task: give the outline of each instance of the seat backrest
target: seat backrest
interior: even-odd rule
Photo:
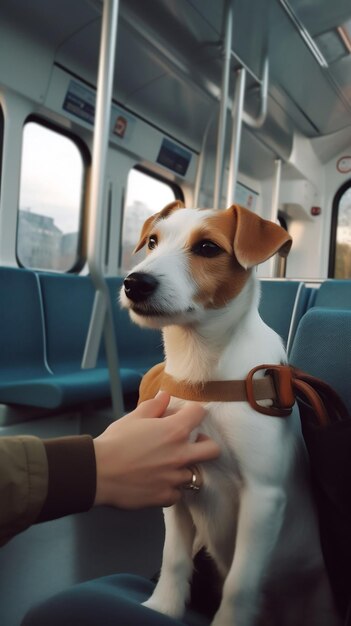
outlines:
[[[295,329],[300,318],[304,312],[304,304],[303,295],[304,285],[298,281],[276,280],[264,280],[260,280],[261,290],[261,297],[259,307],[259,312],[264,322],[279,334],[283,341],[285,346],[287,346],[290,332],[293,324]]]
[[[94,290],[90,277],[66,274],[40,273],[39,278],[42,294],[46,336],[46,347],[48,364],[54,373],[80,370],[94,300]],[[106,366],[102,348],[101,347],[97,364]]]
[[[320,288],[316,290],[314,299],[313,306],[327,308],[351,310],[351,280],[333,280],[327,280],[321,284]]]
[[[350,383],[351,363],[351,311],[345,310],[321,308],[312,308],[304,315],[299,324],[292,348],[289,360],[290,364],[305,371],[310,374],[320,378],[332,386],[344,401],[351,412],[351,387]]]
[[[28,371],[28,376],[36,370],[45,372],[43,313],[39,287],[36,274],[29,270],[5,267],[0,267],[0,366],[3,371],[2,375],[5,376],[5,371],[15,368],[19,377],[22,371]]]

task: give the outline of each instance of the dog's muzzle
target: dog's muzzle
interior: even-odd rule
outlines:
[[[158,281],[155,277],[150,274],[138,272],[133,272],[126,277],[124,281],[124,287],[125,293],[128,299],[132,300],[134,303],[138,303],[146,301],[156,290],[158,286]]]

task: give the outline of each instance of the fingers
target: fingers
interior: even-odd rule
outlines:
[[[192,465],[192,466],[188,468],[190,473],[190,480],[188,480],[184,485],[183,483],[183,488],[188,488],[188,490],[190,485],[193,485],[189,488],[193,490],[195,485],[196,487],[196,491],[200,489],[203,483],[202,473],[201,472],[200,468],[196,465]]]
[[[174,478],[174,482],[166,494],[163,495],[162,500],[162,506],[169,506],[173,504],[182,498],[184,489],[189,489],[189,485],[194,484],[193,476],[196,476],[195,482],[196,486],[200,489],[203,483],[202,475],[200,470],[197,466],[193,466],[188,468],[184,468],[177,471],[176,475]]]
[[[187,440],[193,430],[200,426],[207,412],[202,405],[193,403],[185,406],[176,413],[165,418],[168,421],[172,420],[175,428],[177,428],[180,436]],[[213,459],[218,457],[220,450],[218,445],[210,438],[203,434],[199,434],[195,443],[187,443],[188,454],[191,455],[188,462],[194,462]]]
[[[198,440],[194,443],[189,443],[187,447],[186,453],[188,456],[188,460],[187,465],[192,464],[200,463],[205,461],[214,460],[219,457],[220,453],[220,449],[217,443],[209,438],[205,438],[204,440]]]
[[[205,414],[205,410],[199,405],[192,405],[183,408],[175,414],[168,416],[165,420],[172,424],[171,437],[181,445],[180,452],[178,459],[181,466],[188,467],[203,462],[217,459],[220,455],[220,448],[218,444],[207,436],[203,434],[199,434],[193,443],[190,437],[192,431],[200,426]]]
[[[168,416],[167,419],[175,420],[176,418],[180,427],[183,425],[188,432],[188,434],[202,422],[206,412],[202,405],[195,403],[190,403]],[[161,417],[165,412],[168,406],[170,399],[168,392],[160,391],[154,399],[143,401],[130,415],[137,417]]]
[[[201,424],[205,416],[206,412],[203,406],[199,404],[195,403],[191,403],[186,405],[180,409],[176,412],[170,415],[166,418],[168,421],[172,421],[176,422],[180,430],[183,429],[188,437],[192,431]]]
[[[206,413],[202,405],[195,403],[191,403],[174,412],[169,415],[165,419],[173,421],[177,424],[179,430],[184,429],[186,438],[202,421]],[[154,399],[148,400],[141,403],[130,415],[137,417],[153,417],[157,418],[163,416],[167,408],[170,401],[170,397],[168,393],[160,391]]]
[[[199,433],[196,439],[196,443],[197,442],[205,441],[209,439],[209,437],[203,433]]]
[[[193,468],[187,467],[188,468],[181,469],[178,471],[177,480],[177,487],[181,488],[190,483],[191,483],[193,475]]]
[[[166,410],[168,406],[170,400],[170,396],[167,392],[160,391],[155,398],[143,402],[130,414],[136,417],[157,418],[162,417]]]
[[[201,434],[194,443],[189,443],[189,438],[192,431],[199,427],[206,414],[206,411],[203,406],[197,403],[189,403],[177,411],[163,418],[162,422],[167,429],[168,434],[167,438],[178,446],[182,446],[179,462],[182,467],[188,467],[193,464],[216,459],[220,453],[220,448],[215,442],[206,436]],[[166,410],[170,400],[170,396],[165,392],[160,392],[154,399],[145,401],[138,406],[129,416],[143,418],[158,418],[163,416]]]
[[[205,416],[206,412],[203,406],[198,404],[193,403],[185,406],[177,412],[165,418],[170,424],[172,422],[174,428],[177,432],[179,440],[185,441],[182,452],[182,465],[188,467],[193,464],[216,459],[220,454],[220,449],[217,443],[203,434],[199,434],[194,443],[189,442],[189,436],[193,430],[199,427]]]

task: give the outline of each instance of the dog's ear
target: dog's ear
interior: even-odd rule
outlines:
[[[180,200],[175,200],[165,206],[158,215],[158,219],[164,219],[168,217],[172,212],[178,209],[185,208],[185,207],[184,203]]]
[[[239,263],[246,269],[250,268],[267,260],[276,253],[283,257],[287,256],[290,250],[292,243],[292,239],[286,230],[273,222],[261,218],[251,211],[238,205],[232,205],[229,210],[233,213],[235,224],[234,242],[233,243],[234,252]]]
[[[185,208],[184,204],[179,200],[177,200],[172,202],[167,205],[159,212],[147,218],[143,225],[139,241],[134,249],[133,254],[137,252],[142,249],[146,242],[148,236],[151,231],[152,226],[160,219],[164,219],[170,215],[170,213],[177,209],[181,208]]]

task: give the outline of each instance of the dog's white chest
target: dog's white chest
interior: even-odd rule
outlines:
[[[298,417],[294,415],[287,420],[259,414],[252,410],[247,403],[238,402],[234,403],[212,403],[206,406],[208,411],[199,431],[216,440],[221,449],[221,456],[216,460],[201,465],[203,484],[199,492],[184,492],[184,499],[196,528],[195,552],[204,545],[215,561],[224,579],[232,563],[235,547],[240,501],[244,490],[248,487],[254,492],[256,485],[258,493],[265,484],[268,492],[278,485],[284,492],[294,485],[299,489],[304,478],[305,467],[304,452],[297,423]],[[199,433],[193,433],[194,439]],[[301,502],[302,507],[307,505]]]
[[[235,547],[236,525],[239,510],[240,494],[243,484],[243,477],[240,470],[232,435],[232,424],[239,406],[237,402],[234,411],[232,405],[222,406],[219,411],[218,404],[207,405],[208,413],[201,426],[202,427],[192,434],[194,441],[200,432],[208,436],[219,444],[221,451],[220,457],[214,461],[208,462],[201,465],[201,471],[203,482],[200,492],[184,491],[183,498],[192,518],[196,531],[196,536],[194,546],[194,554],[204,546],[216,562],[221,575],[225,577],[232,561]],[[179,405],[179,401],[173,399],[171,403]]]

